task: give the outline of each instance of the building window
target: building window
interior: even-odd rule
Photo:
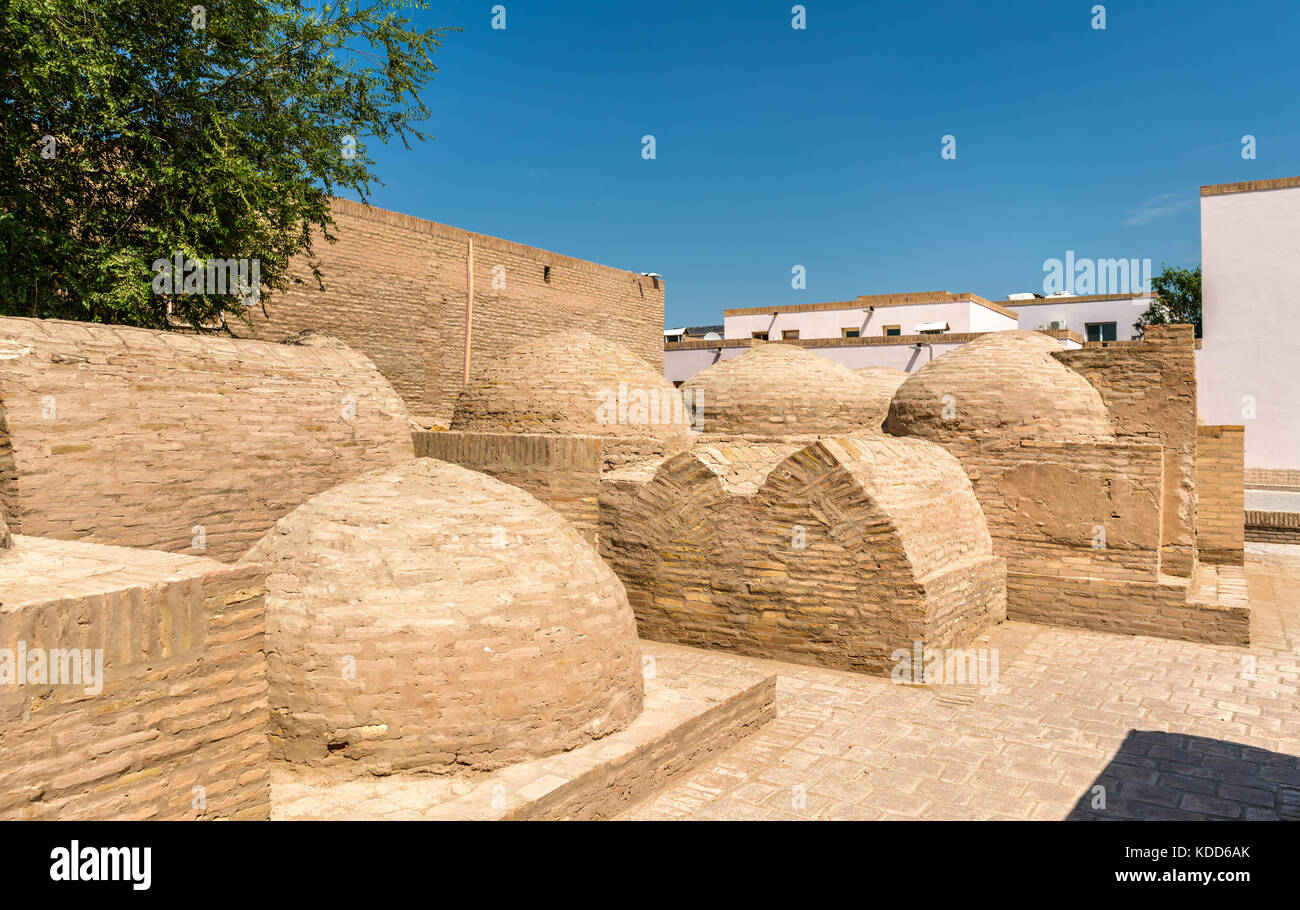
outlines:
[[[898,325],[887,325],[883,327],[883,333],[885,337],[900,336],[901,334],[901,327]]]
[[[860,329],[856,327],[845,327],[841,329],[843,339],[844,338],[860,338]]]
[[[544,266],[543,277],[545,283],[549,283],[551,274],[551,267],[548,265]]]
[[[782,330],[782,340],[797,340],[800,336],[799,330]]]
[[[1094,342],[1114,341],[1117,340],[1117,322],[1110,322],[1106,323],[1086,323],[1086,335],[1087,341]]]
[[[752,332],[751,336],[754,340],[767,341],[768,339],[768,332]]]
[[[927,335],[936,335],[943,334],[945,330],[939,329],[922,329],[918,334]]]

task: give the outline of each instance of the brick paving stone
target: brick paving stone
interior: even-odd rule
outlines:
[[[997,647],[1002,665],[997,693],[980,693],[975,687],[899,686],[881,677],[726,655],[728,665],[765,670],[778,676],[778,719],[722,756],[626,811],[622,818],[1057,819],[1071,817],[1168,819],[1277,818],[1281,787],[1300,788],[1300,659],[1300,546],[1248,544],[1246,571],[1252,602],[1252,646],[1246,649],[1006,621],[981,637],[976,647]],[[1106,786],[1107,809],[1086,812],[1094,785]],[[793,809],[795,793],[802,791],[806,809]]]

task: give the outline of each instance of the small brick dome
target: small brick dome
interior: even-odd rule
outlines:
[[[478,378],[472,381],[458,397],[450,429],[455,431],[602,435],[620,437],[686,438],[690,420],[679,393],[663,374],[627,348],[585,332],[560,332],[532,340],[487,363]]]
[[[845,366],[798,346],[775,343],[758,344],[741,355],[717,363],[689,378],[682,389],[697,398],[696,411],[702,432],[782,436],[841,433],[880,429],[886,411],[871,385]]]
[[[278,756],[296,762],[378,772],[486,770],[574,748],[625,727],[642,709],[642,679],[635,621],[622,584],[589,546],[559,515],[523,491],[476,472],[432,459],[418,459],[366,474],[314,497],[278,522],[243,560],[267,566],[267,647],[273,748]]]
[[[938,441],[966,440],[980,443],[1013,444],[1023,440],[1060,442],[1114,439],[1112,421],[1097,389],[1084,378],[1051,355],[1062,348],[1057,342],[1042,333],[1020,330],[988,333],[932,361],[912,375],[896,390],[885,427],[892,435],[917,436]]]

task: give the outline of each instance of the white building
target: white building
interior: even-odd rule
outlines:
[[[1138,336],[1133,327],[1138,318],[1148,309],[1155,297],[1152,293],[1113,295],[1059,296],[1044,297],[1032,294],[1012,295],[998,304],[1019,314],[1021,329],[1067,329],[1082,336],[1086,341],[1103,341],[1130,340]]]
[[[691,338],[682,330],[669,330],[664,337],[676,339],[665,343],[665,375],[677,385],[711,364],[740,354],[757,342],[780,341],[800,345],[853,369],[869,366],[890,366],[910,373],[934,358],[986,332],[1019,328],[1017,312],[1005,306],[968,293],[928,292],[861,296],[851,301],[723,310],[724,330],[722,339]],[[1079,347],[1084,337],[1066,329],[1049,332],[1067,347]]]
[[[1300,177],[1201,187],[1203,344],[1197,358],[1199,411],[1206,423],[1245,425],[1246,469],[1288,471],[1300,476]]]

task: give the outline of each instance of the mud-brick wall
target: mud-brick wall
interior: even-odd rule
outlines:
[[[1194,330],[1191,325],[1147,326],[1144,340],[1103,346],[1091,344],[1082,349],[1058,352],[1054,356],[1087,378],[1097,388],[1114,421],[1118,439],[1158,443],[1166,448],[1161,570],[1165,574],[1187,577],[1192,574],[1196,558],[1196,491],[1197,397]]]
[[[413,434],[417,457],[429,457],[481,472],[524,490],[559,513],[589,542],[596,546],[599,532],[599,499],[602,439],[592,436],[568,436],[533,434],[467,433],[448,431],[444,432],[417,432]]]
[[[1207,562],[1241,564],[1244,559],[1245,519],[1244,484],[1244,426],[1198,426],[1197,441],[1197,540],[1200,557]]]
[[[1019,445],[970,457],[964,466],[973,474],[975,488],[994,541],[994,550],[1007,559],[1009,575],[1157,581],[1160,563],[1163,448],[1151,443],[1045,443],[1025,441]],[[1009,615],[1018,619],[1019,603],[1009,591]]]
[[[474,246],[471,381],[489,360],[538,335],[567,330],[583,330],[621,344],[641,356],[657,374],[663,370],[664,281],[496,238],[343,200],[332,201],[338,243],[315,239],[325,290],[319,289],[304,260],[297,263],[294,272],[305,281],[266,302],[267,319],[257,314],[252,333],[271,342],[310,327],[332,334],[369,356],[406,401],[413,415],[448,427],[463,375],[468,252],[471,238]]]
[[[26,654],[27,676],[0,687],[0,819],[266,819],[270,809],[268,710],[265,647],[264,570],[256,565],[230,567],[208,559],[16,535],[16,546],[0,558],[0,646],[13,658]],[[103,654],[102,690],[84,677],[37,675],[31,655],[71,650],[76,656],[62,667],[84,666],[79,649]]]
[[[0,318],[0,502],[14,533],[190,553],[227,561],[238,559],[278,519],[315,494],[364,472],[413,457],[408,414],[400,398],[365,356],[347,348],[307,347],[49,320]]]

